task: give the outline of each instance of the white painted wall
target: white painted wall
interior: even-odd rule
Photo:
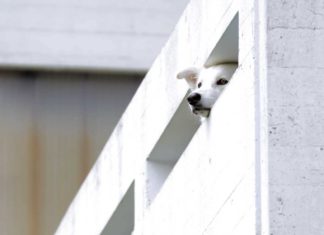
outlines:
[[[122,1],[114,0],[105,1],[101,0],[57,0],[0,0],[0,67],[27,67],[64,69],[97,70],[125,70],[146,71],[150,66],[168,37],[188,0],[167,1],[155,0],[126,0]]]

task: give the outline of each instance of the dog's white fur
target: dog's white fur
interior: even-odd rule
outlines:
[[[233,63],[229,63],[225,64],[219,64],[211,67],[198,69],[193,67],[188,68],[177,74],[177,78],[180,79],[184,78],[187,82],[190,89],[190,93],[187,98],[190,107],[193,113],[199,115],[203,117],[208,117],[211,109],[217,99],[237,68],[237,64]]]

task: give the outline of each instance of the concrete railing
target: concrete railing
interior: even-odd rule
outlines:
[[[241,5],[236,1],[222,1],[204,0],[190,2],[169,40],[155,61],[116,127],[98,159],[63,218],[55,234],[132,234],[214,234],[219,231],[221,235],[233,230],[241,234],[253,234],[255,230],[255,208],[256,204],[255,191],[255,93],[252,31],[253,27],[252,16],[252,4],[248,1]],[[176,73],[186,67],[230,61],[238,61],[239,66],[230,84],[214,106],[210,118],[200,123],[190,112],[183,100],[187,91],[187,85],[182,81],[176,80]]]
[[[323,113],[324,55],[322,43],[324,39],[324,9],[321,1],[273,0],[262,1],[242,0],[193,0],[189,4],[170,39],[156,60],[121,119],[99,158],[71,205],[57,230],[57,234],[106,234],[110,235],[199,234],[324,234],[323,217],[324,205],[323,201],[324,129]],[[229,60],[238,60],[238,68],[229,84],[214,106],[208,119],[200,123],[194,119],[182,101],[188,91],[185,82],[174,79],[178,71],[188,66],[201,66]]]

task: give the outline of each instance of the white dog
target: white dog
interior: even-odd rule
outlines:
[[[189,104],[193,113],[199,115],[203,117],[208,117],[212,107],[224,88],[231,78],[237,67],[237,64],[231,63],[221,64],[217,65],[207,68],[198,69],[193,67],[178,73],[177,78],[180,79],[184,78],[187,82],[190,88],[190,93],[187,98]]]

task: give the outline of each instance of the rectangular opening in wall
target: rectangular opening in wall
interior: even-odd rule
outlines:
[[[167,127],[147,160],[146,169],[146,205],[149,206],[153,201],[171,172],[200,125],[199,117],[192,115],[185,98]],[[206,59],[205,67],[209,67],[217,64],[228,63],[238,63],[239,38],[238,19],[238,13],[235,16],[226,28],[222,36],[215,46],[207,60]]]
[[[134,182],[129,188],[113,214],[102,232],[101,235],[131,235],[134,229]]]
[[[153,200],[176,163],[184,150],[190,141],[192,137],[198,128],[200,124],[199,118],[195,117],[191,112],[186,101],[187,100],[183,100],[178,109],[153,150],[147,160],[146,170],[147,196],[147,205],[150,205]]]
[[[228,26],[219,41],[214,48],[211,53],[207,60],[206,59],[205,67],[209,67],[213,65],[225,63],[238,63],[239,45],[239,17],[238,13],[237,13]]]

